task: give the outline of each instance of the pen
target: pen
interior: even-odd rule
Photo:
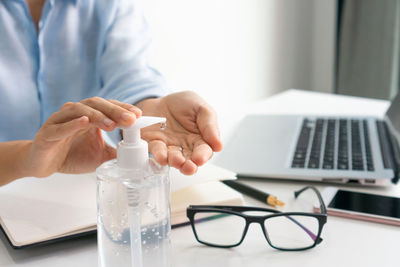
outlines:
[[[276,206],[282,206],[282,208],[285,204],[272,195],[254,188],[248,186],[242,183],[232,180],[226,180],[221,182],[236,190],[251,197],[261,201],[267,204],[275,207]]]

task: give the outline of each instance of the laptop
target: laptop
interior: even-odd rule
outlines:
[[[400,169],[400,151],[398,143],[400,136],[400,93],[394,99],[385,115],[384,119],[374,117],[332,116],[278,115],[249,115],[242,120],[231,139],[216,159],[215,163],[221,166],[235,171],[241,177],[289,179],[341,183],[355,183],[366,185],[386,186],[398,182],[398,173]]]

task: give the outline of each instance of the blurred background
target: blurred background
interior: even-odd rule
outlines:
[[[204,97],[220,113],[229,112],[234,107],[240,108],[262,98],[290,88],[378,98],[389,99],[397,92],[399,83],[399,28],[400,1],[395,0],[203,0],[141,0],[145,15],[149,23],[153,37],[150,63],[165,76],[169,87],[176,91],[185,90],[194,90]]]

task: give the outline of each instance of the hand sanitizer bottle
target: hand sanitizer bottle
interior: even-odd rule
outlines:
[[[168,173],[169,169],[156,163],[148,154],[148,144],[140,138],[140,129],[158,123],[165,123],[165,118],[141,116],[131,127],[123,128],[123,139],[117,146],[117,159],[103,163],[96,171],[97,177],[97,205],[98,215],[97,230],[98,244],[99,266],[104,267],[154,267],[171,267],[170,218],[170,190]]]

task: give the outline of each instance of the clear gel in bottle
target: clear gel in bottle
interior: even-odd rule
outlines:
[[[168,171],[168,167],[161,166],[148,156],[148,147],[146,142],[140,138],[140,129],[156,123],[165,123],[165,118],[147,117],[142,116],[131,127],[123,129],[123,140],[118,144],[117,153],[117,159],[106,162],[96,170],[98,187],[97,197],[98,213],[98,244],[99,266],[104,267],[116,266],[123,267],[148,267],[155,266],[164,267],[171,266],[170,219],[170,191]]]

